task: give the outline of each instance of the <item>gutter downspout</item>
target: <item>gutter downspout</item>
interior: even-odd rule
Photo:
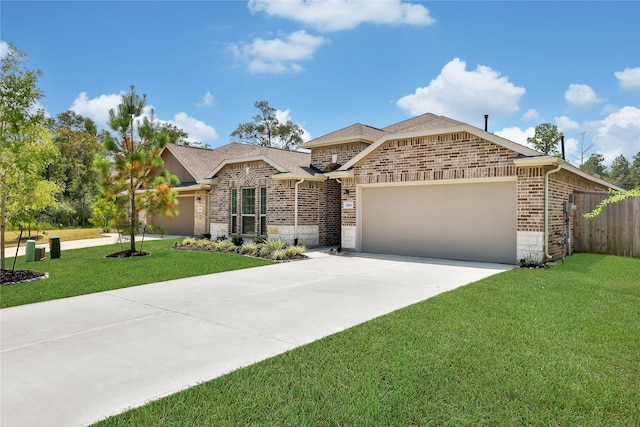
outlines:
[[[550,260],[552,257],[549,253],[549,248],[548,225],[549,220],[548,218],[549,214],[548,189],[549,175],[557,172],[562,168],[562,164],[558,163],[558,167],[545,173],[544,192],[544,253],[546,260]]]
[[[294,209],[294,245],[298,245],[298,192],[299,184],[303,183],[305,180],[303,177],[301,180],[296,182],[295,184]]]

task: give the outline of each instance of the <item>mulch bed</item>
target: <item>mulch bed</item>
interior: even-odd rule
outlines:
[[[147,256],[151,255],[150,253],[141,251],[132,252],[131,250],[123,250],[125,251],[121,251],[110,254],[105,256],[105,258],[127,258],[143,256]]]
[[[12,272],[11,270],[0,270],[0,286],[9,285],[21,283],[26,283],[34,281],[48,278],[48,273],[28,270],[16,270]]]

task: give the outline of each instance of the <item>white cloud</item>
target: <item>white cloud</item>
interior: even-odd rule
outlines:
[[[630,161],[640,150],[640,108],[631,106],[627,106],[609,115],[600,121],[587,122],[584,127],[587,132],[595,137],[603,155],[605,159],[605,164],[609,165],[614,158],[622,154]]]
[[[290,120],[293,122],[290,115],[290,110],[288,109],[283,111],[281,110],[276,110],[275,115],[277,120],[281,123],[285,123]],[[305,142],[310,141],[312,139],[311,135],[307,130],[303,128],[301,124],[297,124],[302,128],[303,132],[302,136],[301,137],[304,143]]]
[[[121,101],[121,94],[103,94],[96,98],[89,99],[86,92],[82,92],[77,97],[69,109],[79,114],[92,119],[98,125],[108,127],[109,113],[109,109],[117,109],[117,108]]]
[[[619,80],[619,84],[622,89],[629,90],[640,90],[640,67],[633,68],[626,68],[622,71],[614,72],[615,77]]]
[[[290,72],[298,73],[304,69],[296,62],[311,59],[318,48],[329,41],[323,37],[308,35],[305,30],[293,32],[284,38],[278,38],[267,40],[260,38],[256,38],[249,44],[243,43],[233,44],[229,48],[236,60],[247,64],[248,71],[252,73],[261,73],[280,74]]]
[[[484,114],[489,114],[492,119],[497,119],[517,113],[519,109],[518,104],[522,95],[527,91],[522,87],[518,87],[509,82],[508,77],[501,77],[499,73],[486,66],[478,65],[475,70],[467,71],[465,61],[455,58],[443,67],[440,74],[425,87],[417,88],[413,94],[405,96],[397,101],[397,105],[414,116],[428,112],[440,115],[444,115],[454,119],[473,124],[482,122]]]
[[[570,84],[569,89],[565,93],[565,99],[571,108],[584,109],[601,102],[594,91],[590,86],[582,84]]]
[[[0,40],[0,59],[4,58],[7,54],[9,49],[9,47],[8,43],[2,40]]]
[[[326,32],[346,30],[351,30],[364,23],[399,25],[405,24],[419,26],[432,24],[436,21],[429,15],[429,10],[420,4],[405,3],[400,0],[370,1],[336,0],[291,0],[285,1],[249,0],[248,7],[253,14],[263,12],[268,15],[295,20],[318,30]]]
[[[558,128],[558,130],[562,132],[566,132],[572,130],[576,130],[580,129],[580,125],[576,122],[566,116],[560,116],[555,118],[555,123]]]
[[[187,132],[189,136],[186,141],[193,142],[199,142],[206,143],[217,139],[218,137],[217,131],[212,127],[208,125],[204,122],[189,116],[185,112],[180,112],[174,116],[174,119],[165,122],[170,123]]]
[[[499,131],[495,132],[495,134],[501,137],[526,146],[532,148],[528,142],[527,143],[527,138],[535,136],[535,127],[530,127],[523,131],[518,127],[511,127],[509,128],[505,128]]]
[[[121,94],[100,95],[99,97],[89,99],[86,92],[82,92],[74,101],[70,109],[79,114],[92,119],[99,127],[108,128],[109,112],[110,108],[116,110],[121,101]],[[153,117],[158,123],[170,123],[185,131],[189,134],[188,141],[193,142],[201,142],[205,143],[217,139],[218,135],[214,128],[201,121],[189,116],[185,112],[180,112],[174,116],[174,120],[164,120]],[[151,119],[153,109],[153,105],[146,105],[144,110],[143,115]]]
[[[539,118],[540,116],[537,110],[533,109],[529,109],[526,113],[523,114],[522,119],[528,121],[535,120]]]
[[[201,100],[196,105],[200,107],[205,107],[213,105],[215,103],[215,99],[209,90],[203,96]]]

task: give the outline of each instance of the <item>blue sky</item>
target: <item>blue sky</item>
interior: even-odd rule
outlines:
[[[158,120],[169,121],[188,131],[193,138],[214,147],[230,142],[230,132],[257,113],[253,102],[265,100],[278,111],[279,118],[289,118],[303,127],[309,139],[359,122],[380,128],[425,112],[443,115],[483,128],[485,114],[490,114],[489,131],[524,144],[536,125],[547,121],[556,124],[566,134],[568,161],[579,162],[578,136],[596,145],[587,153],[601,152],[608,163],[621,153],[630,161],[640,150],[640,1],[449,1],[351,0],[151,1],[4,1],[0,2],[0,53],[9,41],[28,54],[28,67],[43,70],[39,85],[46,95],[40,104],[50,116],[71,109],[104,125],[109,109],[118,106],[120,95],[132,85],[146,96]]]

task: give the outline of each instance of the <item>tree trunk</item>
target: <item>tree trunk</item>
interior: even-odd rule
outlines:
[[[5,256],[5,229],[6,225],[5,218],[5,205],[6,201],[4,195],[0,195],[0,265],[0,270],[5,270],[6,265]]]
[[[135,239],[137,224],[137,213],[135,207],[135,190],[131,188],[130,199],[130,249],[133,255],[136,251]]]

